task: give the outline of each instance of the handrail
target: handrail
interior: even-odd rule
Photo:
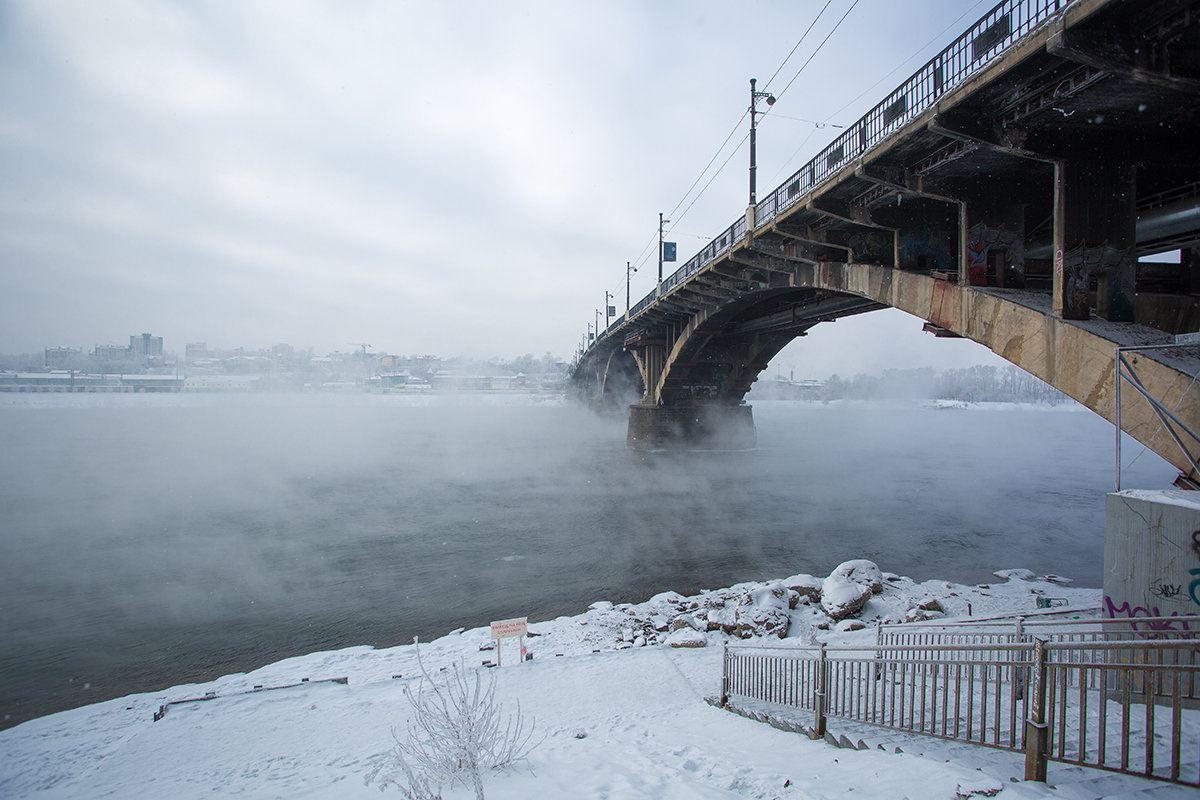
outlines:
[[[754,207],[754,226],[761,225],[813,192],[847,165],[935,104],[938,100],[1007,50],[1012,44],[1067,6],[1072,0],[1002,0],[949,45],[927,62],[855,123],[843,131],[835,140]],[[746,217],[742,216],[635,305],[628,315],[630,320],[647,309],[656,300],[726,252],[746,234]]]
[[[793,711],[784,714],[787,728],[825,737],[828,717],[1025,753],[1025,779],[1045,781],[1047,761],[1064,762],[1200,787],[1200,770],[1188,754],[1200,748],[1200,666],[1192,662],[1200,649],[1200,638],[1134,641],[1058,642],[1037,639],[997,644],[801,646],[727,645],[723,656],[722,704],[736,711],[745,700]],[[813,715],[811,728],[794,722],[797,711]],[[763,720],[762,706],[751,713]],[[938,653],[944,657],[922,657],[920,653]]]

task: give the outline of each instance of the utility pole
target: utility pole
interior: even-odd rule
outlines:
[[[627,304],[626,313],[628,314],[630,310],[630,277],[632,273],[637,271],[637,268],[631,267],[631,262],[627,261]]]
[[[751,96],[750,113],[751,124],[750,131],[750,156],[749,179],[749,205],[752,207],[756,205],[756,117],[758,113],[756,109],[756,103],[758,99],[765,99],[768,106],[772,105],[776,102],[776,98],[768,92],[759,92],[755,90],[756,84],[756,78],[750,78],[750,92]]]
[[[596,337],[598,338],[601,329],[599,325],[599,321],[601,313],[599,309],[595,309],[595,325]]]
[[[607,329],[611,323],[612,316],[615,316],[615,309],[611,304],[612,295],[606,289],[605,294],[605,329]]]
[[[661,285],[663,278],[663,225],[671,220],[664,220],[662,213],[660,211],[659,215],[658,238],[658,284]]]

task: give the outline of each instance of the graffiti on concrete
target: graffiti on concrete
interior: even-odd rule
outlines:
[[[1107,618],[1131,620],[1131,628],[1145,638],[1169,638],[1169,634],[1192,631],[1186,620],[1170,619],[1181,616],[1178,611],[1174,611],[1167,615],[1162,614],[1157,606],[1150,607],[1142,606],[1131,606],[1127,601],[1118,606],[1107,595],[1104,599],[1104,614]],[[1140,618],[1163,618],[1153,620],[1139,621]]]
[[[1182,592],[1182,585],[1162,583],[1150,587],[1151,594],[1167,599],[1179,596]]]

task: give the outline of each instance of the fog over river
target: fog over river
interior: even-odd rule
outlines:
[[[515,615],[541,619],[579,611],[595,600],[634,601],[671,588],[684,593],[800,572],[823,574],[847,558],[864,557],[912,578],[980,582],[1002,566],[1066,575],[1087,586],[1101,585],[1104,493],[1113,489],[1113,426],[1079,406],[938,409],[918,404],[757,402],[759,448],[739,453],[639,453],[625,449],[625,420],[527,397],[300,395],[0,395],[0,726],[81,704],[249,669],[286,656],[358,644],[387,646]],[[1127,487],[1164,488],[1176,472],[1148,452],[1124,470]]]

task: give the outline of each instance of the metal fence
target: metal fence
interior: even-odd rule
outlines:
[[[1047,761],[1064,762],[1200,786],[1200,710],[1192,699],[1200,678],[1195,656],[1200,640],[1050,642],[1036,638],[1031,641],[992,642],[792,648],[728,647],[723,662],[723,699],[746,698],[812,713],[812,734],[823,737],[829,717],[919,734],[1025,753],[1025,778],[1045,781]]]
[[[1001,54],[1012,44],[1068,5],[1072,0],[1003,0],[854,124],[844,130],[836,139],[756,205],[753,215],[755,227],[770,220],[811,192],[825,181],[918,115],[931,107],[942,97]],[[650,306],[659,297],[681,283],[728,250],[747,234],[747,218],[741,217],[630,309],[629,318],[633,318]]]

